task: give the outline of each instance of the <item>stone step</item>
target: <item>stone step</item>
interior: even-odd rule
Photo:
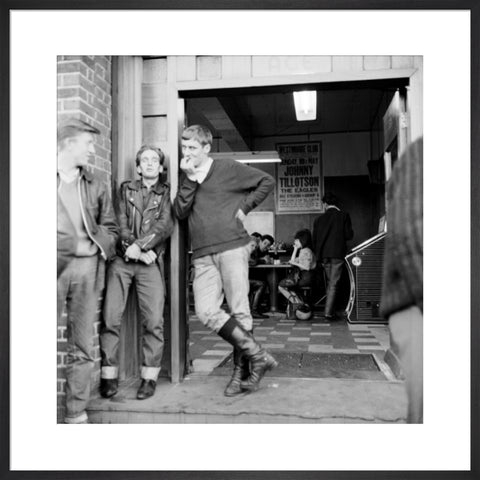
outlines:
[[[403,382],[397,380],[319,379],[266,376],[257,392],[237,397],[226,397],[222,394],[229,377],[209,375],[194,374],[189,376],[180,384],[171,384],[167,378],[159,378],[155,395],[147,400],[137,400],[136,396],[139,380],[123,384],[117,395],[110,399],[94,398],[91,402],[88,413],[92,423],[203,423],[207,424],[236,423],[405,423],[407,403]]]

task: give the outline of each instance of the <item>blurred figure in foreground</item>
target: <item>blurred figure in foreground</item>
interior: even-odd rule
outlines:
[[[57,267],[57,320],[59,322],[66,304],[68,338],[66,376],[66,408],[65,423],[75,424],[88,422],[86,410],[90,395],[91,375],[94,363],[92,352],[94,344],[94,323],[97,317],[97,308],[99,296],[103,288],[105,263],[115,255],[115,245],[118,229],[109,192],[105,184],[87,170],[89,158],[95,154],[94,135],[101,133],[96,128],[78,119],[71,118],[59,125],[57,136],[57,250],[58,254]]]
[[[392,349],[399,357],[405,378],[408,401],[407,423],[423,423],[423,139],[419,139],[410,145],[394,166],[387,193],[387,228],[381,308],[381,312],[389,321]]]

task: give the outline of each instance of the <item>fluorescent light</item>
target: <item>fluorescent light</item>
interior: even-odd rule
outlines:
[[[280,163],[281,159],[276,151],[247,151],[243,152],[222,152],[210,153],[210,158],[222,160],[220,159],[230,158],[237,161],[241,163]]]
[[[302,91],[298,92],[293,92],[294,98],[295,109],[297,121],[316,120],[316,106],[317,100],[316,91]]]

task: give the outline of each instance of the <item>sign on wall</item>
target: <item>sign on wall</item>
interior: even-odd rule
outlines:
[[[321,199],[323,195],[323,171],[321,151],[321,142],[310,142],[306,143],[287,143],[277,144],[276,148],[282,161],[276,168],[277,192],[276,205],[277,213],[317,213],[323,210]]]

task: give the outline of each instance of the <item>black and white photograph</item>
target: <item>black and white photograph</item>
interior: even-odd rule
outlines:
[[[423,119],[423,57],[413,56],[158,56],[59,56],[57,61],[58,123],[58,422],[74,423],[423,423]]]
[[[195,471],[278,473],[336,471],[391,471],[468,470],[474,417],[471,341],[479,334],[471,331],[472,247],[476,246],[471,205],[475,175],[470,138],[472,108],[469,9],[451,11],[389,10],[367,11],[310,10],[175,10],[19,10],[11,13],[11,157],[10,402],[10,470],[84,471],[87,479],[103,471],[182,471],[195,475]],[[40,47],[19,42],[21,32],[44,20],[53,30],[37,38]],[[29,211],[36,244],[34,269],[25,255],[28,232],[23,211]],[[38,166],[22,175],[21,156],[35,145]],[[456,34],[449,45],[443,34],[448,27]],[[19,445],[33,455],[28,459],[20,453]],[[81,42],[74,34],[86,25]],[[25,412],[35,418],[31,430]],[[78,454],[88,443],[89,455]],[[27,380],[24,371],[36,367]]]

